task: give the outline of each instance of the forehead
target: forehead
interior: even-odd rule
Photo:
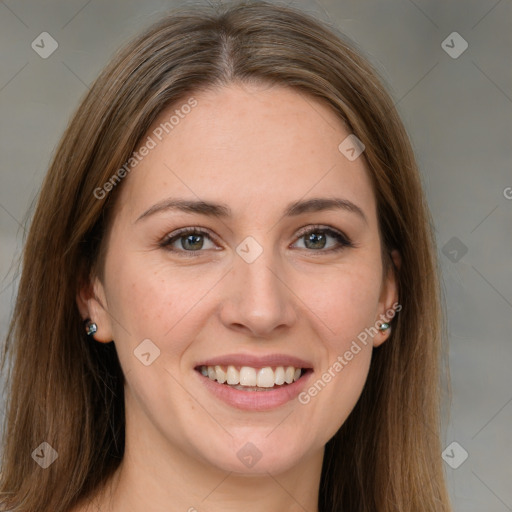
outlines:
[[[210,200],[229,204],[237,216],[254,217],[255,212],[274,218],[281,212],[284,205],[302,198],[315,197],[342,197],[362,206],[370,219],[375,218],[375,201],[364,155],[350,162],[337,147],[351,133],[342,121],[328,106],[309,96],[289,88],[243,84],[224,87],[192,94],[162,112],[143,139],[151,148],[126,178],[120,200],[122,209],[129,204],[131,212],[138,212],[170,196],[198,200]]]

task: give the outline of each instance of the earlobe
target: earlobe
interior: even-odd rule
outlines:
[[[383,343],[389,338],[391,331],[391,323],[390,322],[382,321],[380,323],[379,321],[378,333],[374,338],[373,344],[374,348],[379,346]]]
[[[97,331],[97,324],[93,322],[89,319],[88,318],[85,322],[85,324],[86,334],[89,336],[93,336]]]
[[[398,273],[401,266],[401,258],[400,254],[397,250],[393,250],[390,254],[393,265],[389,268],[382,285],[381,294],[378,307],[379,317],[375,320],[378,327],[378,332],[374,339],[373,343],[374,347],[380,346],[385,341],[389,338],[393,327],[393,319],[401,307],[399,309],[398,290],[397,282],[398,280]]]
[[[98,278],[94,278],[93,283],[87,283],[82,286],[76,298],[77,305],[84,324],[84,330],[90,337],[97,341],[104,343],[108,343],[112,341],[112,327],[110,317],[106,304],[106,299],[103,285]]]

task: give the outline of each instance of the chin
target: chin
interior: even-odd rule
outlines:
[[[248,475],[259,475],[278,474],[287,471],[297,465],[305,455],[304,445],[303,441],[292,442],[289,438],[283,439],[276,435],[273,439],[267,428],[265,432],[255,432],[254,435],[246,434],[242,437],[234,437],[224,447],[219,443],[220,450],[211,451],[211,447],[205,458],[213,465],[224,471]]]

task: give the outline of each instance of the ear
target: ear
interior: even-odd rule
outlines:
[[[401,266],[401,258],[400,254],[396,249],[391,252],[392,265],[389,266],[387,274],[383,280],[381,288],[381,293],[378,306],[378,317],[375,323],[380,325],[384,321],[390,324],[390,328],[386,330],[378,332],[373,339],[373,346],[378,347],[389,338],[392,328],[392,319],[401,308],[399,306],[398,297],[397,274]]]
[[[84,283],[81,287],[76,298],[78,308],[81,316],[84,321],[88,319],[97,324],[97,331],[93,336],[95,340],[104,343],[112,342],[112,327],[110,315],[108,311],[104,287],[99,278],[94,277],[91,282]]]

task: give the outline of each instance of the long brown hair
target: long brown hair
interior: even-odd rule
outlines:
[[[394,319],[391,337],[374,351],[368,379],[354,411],[326,446],[319,497],[319,511],[439,512],[450,511],[441,458],[439,414],[443,321],[432,221],[423,194],[419,172],[407,134],[383,82],[356,46],[335,29],[295,9],[260,2],[226,5],[219,11],[208,8],[180,8],[146,30],[117,54],[91,87],[63,135],[43,184],[24,249],[17,300],[2,359],[2,369],[8,359],[10,391],[4,431],[4,451],[0,481],[2,506],[17,512],[63,512],[97,492],[118,467],[124,451],[124,377],[113,344],[89,343],[75,300],[80,285],[94,273],[101,275],[101,255],[112,209],[122,182],[101,199],[95,194],[128,160],[160,112],[199,91],[236,82],[255,81],[286,86],[329,105],[366,147],[364,152],[376,195],[381,238],[386,255],[394,248],[402,254],[397,286],[402,310]],[[55,462],[43,470],[30,454],[45,441],[59,454]]]

